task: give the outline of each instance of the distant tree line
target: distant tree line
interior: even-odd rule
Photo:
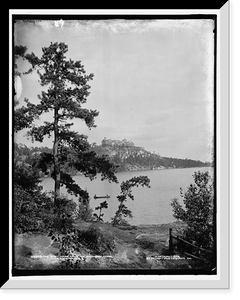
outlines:
[[[151,169],[162,168],[160,167],[169,168],[184,168],[199,167],[210,166],[210,163],[207,163],[199,161],[188,159],[181,159],[169,157],[161,157],[157,155],[153,154],[149,154],[148,156],[145,156],[141,154],[131,154],[126,158],[121,161],[121,158],[117,155],[116,155],[111,159],[115,163],[120,164],[122,170],[125,170],[127,164],[128,165],[136,165]]]
[[[171,168],[180,168],[203,167],[207,167],[211,166],[211,162],[203,162],[198,160],[174,158],[170,157],[163,157],[158,154],[147,151],[140,147],[132,146],[123,147],[125,146],[115,146],[107,147],[93,143],[92,146],[93,150],[100,155],[108,155],[110,160],[114,165],[118,166],[118,171],[125,171],[138,168],[139,169],[148,169]],[[41,147],[33,147],[29,148],[25,145],[19,145],[15,142],[14,147],[15,160],[16,159],[23,161],[32,165],[36,164],[40,157],[40,153],[51,153],[52,149],[43,146]],[[66,165],[64,170],[74,175],[76,175],[78,171],[73,167]],[[48,175],[47,169],[45,174],[41,173],[44,175]],[[111,155],[112,151],[114,154]]]

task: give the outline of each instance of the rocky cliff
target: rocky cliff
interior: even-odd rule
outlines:
[[[99,146],[96,143],[92,144],[92,149],[99,154],[108,155],[111,161],[118,165],[120,171],[141,170],[157,169],[174,168],[179,168],[200,167],[209,166],[212,164],[204,162],[188,159],[181,159],[169,157],[163,157],[159,154],[145,150],[143,147],[135,146],[133,142],[125,140],[125,139],[121,141],[117,140],[113,140],[104,138]]]

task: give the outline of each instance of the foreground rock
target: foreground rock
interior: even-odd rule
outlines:
[[[154,252],[161,252],[168,249],[168,237],[166,234],[162,233],[154,233],[146,234],[148,233],[143,233],[139,235],[135,238],[135,239],[137,243],[141,248]]]

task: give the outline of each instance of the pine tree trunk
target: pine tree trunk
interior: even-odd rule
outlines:
[[[59,141],[58,132],[58,110],[56,107],[54,110],[54,143],[53,147],[54,165],[54,174],[55,174],[54,178],[55,182],[54,189],[54,205],[59,208],[60,187],[60,165],[58,161],[58,145]]]

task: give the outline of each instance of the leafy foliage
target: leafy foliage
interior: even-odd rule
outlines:
[[[96,219],[98,222],[103,222],[103,218],[104,214],[100,213],[102,212],[102,209],[106,209],[108,208],[108,204],[107,201],[103,201],[105,202],[101,202],[100,205],[95,208],[95,210],[99,210],[99,214],[98,216],[95,212],[93,215]]]
[[[14,174],[14,199],[13,203],[14,211],[14,224],[15,232],[20,233],[30,231],[44,231],[46,225],[52,218],[53,211],[52,210],[53,207],[51,198],[45,193],[41,192],[41,186],[39,186],[40,179],[38,174],[36,170],[27,165],[22,163],[23,164],[16,164]]]
[[[41,180],[37,169],[33,168],[29,165],[24,163],[16,163],[14,170],[14,199],[13,203],[14,211],[14,222],[15,232],[22,233],[31,231],[42,232],[47,232],[50,230],[58,232],[65,233],[68,228],[71,228],[74,217],[78,217],[78,211],[77,204],[71,200],[68,199],[64,196],[60,197],[60,210],[54,207],[52,196],[42,191],[42,186],[39,184]]]
[[[120,187],[121,189],[121,193],[117,197],[117,198],[120,203],[113,219],[112,220],[112,224],[115,225],[121,224],[122,220],[123,222],[123,217],[128,217],[133,218],[132,213],[127,207],[124,203],[125,202],[126,202],[128,197],[132,200],[134,200],[134,196],[132,193],[132,188],[134,187],[138,187],[139,185],[143,187],[145,186],[149,188],[150,188],[150,181],[148,177],[146,176],[137,176],[139,177],[134,177],[128,180],[122,182]]]
[[[14,187],[14,226],[15,232],[20,233],[28,231],[32,231],[37,230],[39,226],[38,221],[34,212],[36,212],[36,206],[35,201],[32,201],[33,199],[32,195],[31,195],[26,191],[19,186]]]
[[[201,247],[208,250],[213,250],[214,240],[213,229],[214,231],[213,216],[214,216],[213,211],[213,199],[214,195],[213,188],[213,182],[208,172],[202,173],[199,171],[194,173],[194,184],[191,184],[185,192],[180,188],[180,195],[183,199],[184,207],[179,203],[177,199],[173,199],[171,205],[173,209],[173,214],[175,218],[184,222],[187,224],[187,228],[184,232],[184,238],[188,241],[195,244],[196,246]]]
[[[95,225],[91,225],[86,231],[80,231],[78,232],[78,236],[81,241],[81,243],[87,247],[88,249],[92,250],[92,253],[96,255],[107,255],[111,253],[114,249],[115,245],[114,240],[111,236],[106,233],[103,234],[100,229],[96,226]]]
[[[115,249],[115,245],[114,238],[107,233],[103,233],[99,228],[92,224],[88,229],[82,231],[74,228],[72,230],[68,230],[67,234],[63,236],[56,238],[60,243],[60,249],[59,253],[60,257],[65,257],[61,264],[60,268],[67,269],[81,269],[83,261],[79,256],[82,252],[87,251],[88,255],[108,255],[112,253]]]
[[[60,203],[61,207],[60,210],[57,210],[53,203],[52,197],[50,197],[45,193],[39,192],[32,195],[19,186],[16,186],[14,190],[14,225],[16,233],[21,233],[35,231],[33,232],[44,233],[54,232],[57,234],[66,234],[67,230],[71,229],[73,225],[74,216],[78,215],[77,207],[76,203],[70,200],[65,197],[61,197]]]
[[[89,202],[87,203],[81,203],[83,202],[79,203],[78,210],[78,218],[84,221],[88,222],[93,220],[93,211],[90,207]]]
[[[39,176],[38,171],[30,165],[22,163],[16,163],[14,166],[14,185],[17,185],[22,187],[22,189],[30,193],[30,194],[41,190],[41,187],[37,184],[39,184],[41,180]]]

